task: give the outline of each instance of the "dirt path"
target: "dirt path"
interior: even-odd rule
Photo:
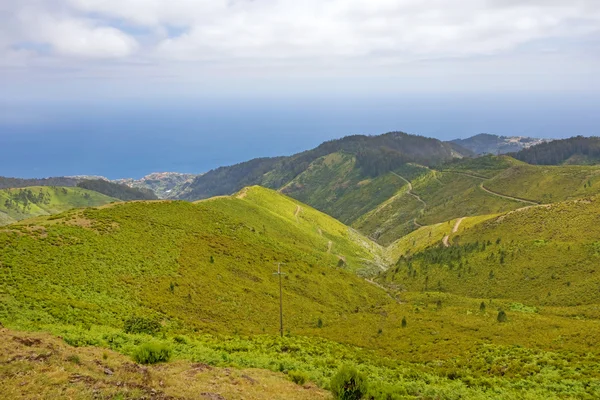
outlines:
[[[298,216],[302,209],[301,206],[297,205],[296,211],[295,211],[294,215],[296,219],[297,223],[301,222],[299,221],[299,217]]]
[[[524,199],[503,194],[493,191],[484,187],[484,181],[479,186],[482,190],[489,194],[506,199],[520,202],[533,205],[540,205],[540,203],[529,200]],[[485,181],[492,179],[485,177],[467,173],[454,171],[441,171],[443,172],[452,173],[466,176],[478,179]]]
[[[330,240],[329,242],[328,240],[328,246],[327,253],[331,253],[332,248],[333,244],[334,243]]]
[[[408,189],[407,193],[412,196],[416,199],[423,204],[423,208],[419,211],[420,213],[424,212],[425,208],[427,207],[427,203],[419,197],[419,196],[412,192],[413,188],[412,184],[410,181],[396,173],[392,171],[391,172],[391,173],[406,182],[408,186]],[[419,228],[423,226],[417,222],[417,218],[414,218],[413,222],[416,227]]]
[[[385,287],[376,282],[371,279],[365,278],[365,282],[366,281],[379,288],[385,291],[388,297],[393,300],[399,304],[403,304],[401,303],[403,302],[393,296],[391,294],[388,288]]]
[[[484,187],[483,182],[478,186],[485,192],[495,196],[507,199],[524,203],[532,205],[539,205],[540,203],[515,197],[502,194],[495,192]]]
[[[452,230],[452,233],[456,233],[458,230],[460,225],[465,218],[466,217],[462,217],[457,220]],[[445,235],[442,240],[443,244],[445,247],[449,247],[449,236],[451,235]]]

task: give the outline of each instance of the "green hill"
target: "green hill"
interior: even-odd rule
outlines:
[[[39,330],[52,333],[79,350],[56,345],[43,351],[32,341],[28,353],[16,338],[4,345],[2,354],[14,354],[0,361],[0,377],[6,384],[0,394],[25,392],[21,382],[53,382],[43,388],[68,388],[84,399],[89,382],[108,395],[134,399],[154,390],[185,398],[195,397],[180,384],[195,373],[193,363],[231,370],[227,373],[238,378],[248,369],[253,380],[265,379],[266,393],[281,384],[281,398],[295,398],[286,381],[308,381],[330,390],[332,377],[343,364],[354,364],[369,381],[368,398],[463,398],[476,399],[595,398],[600,395],[599,352],[593,344],[600,340],[600,319],[594,300],[595,268],[578,255],[593,256],[595,229],[579,239],[571,233],[589,226],[597,199],[533,208],[508,214],[501,219],[490,217],[467,219],[452,233],[456,221],[419,229],[401,240],[416,250],[414,254],[396,244],[386,251],[336,220],[280,193],[254,186],[233,195],[193,203],[166,201],[120,203],[96,209],[71,210],[57,216],[36,218],[11,225],[0,232],[0,320],[11,336],[28,337],[17,330]],[[86,346],[110,349],[138,360],[148,348],[161,348],[174,361],[148,370],[148,378],[121,370],[126,360],[112,353],[105,355]],[[419,258],[437,251],[452,261],[458,245],[470,260],[472,278],[452,276],[469,268],[457,261],[450,273],[436,263],[429,266],[431,286],[424,290]],[[369,276],[386,265],[386,258],[408,255],[418,275],[411,285],[402,262],[381,275],[378,284],[389,286],[389,291],[355,273]],[[241,399],[235,379],[227,378],[218,385],[194,381],[195,389]],[[283,301],[285,337],[279,338],[279,278],[273,275],[277,262],[283,262]],[[141,386],[114,387],[111,376],[96,367],[106,363],[123,382],[142,382]],[[528,261],[529,282],[518,284],[512,264]],[[543,245],[553,251],[533,265]],[[486,239],[486,250],[476,251],[472,242]],[[37,379],[15,379],[33,368]],[[506,310],[508,322],[496,320],[499,308]],[[447,235],[450,248],[434,248]],[[551,284],[552,295],[536,300]],[[561,222],[573,228],[562,237]],[[489,279],[489,265],[493,265],[495,275]],[[518,239],[517,234],[530,236],[532,240]],[[533,282],[532,295],[524,289]],[[39,334],[42,340],[52,342],[52,338]],[[440,279],[442,292],[434,289]],[[132,372],[143,367],[132,364]]]
[[[596,196],[583,199],[540,206],[531,206],[502,215],[477,217],[461,220],[455,232],[456,221],[423,228],[401,239],[388,250],[394,256],[401,256],[396,266],[383,274],[382,281],[400,284],[409,291],[429,290],[445,292],[476,298],[507,298],[537,306],[552,305],[586,305],[598,303],[599,298],[597,292],[600,285],[600,271],[596,268],[600,230],[596,221],[600,206],[600,197]],[[444,246],[442,240],[447,234],[449,247]]]
[[[6,189],[0,190],[0,225],[5,225],[17,221],[37,216],[56,214],[74,208],[94,207],[104,205],[118,200],[93,191],[75,187],[63,187],[41,186],[39,187],[30,187],[14,189]]]
[[[541,144],[524,149],[512,155],[516,158],[530,164],[549,165],[559,165],[563,164],[582,165],[600,164],[600,137],[589,137],[577,136],[566,139],[556,140]]]
[[[372,305],[388,303],[386,296],[377,289],[356,277],[354,272],[376,267],[379,249],[334,219],[269,190],[256,187],[247,190],[235,197],[209,200],[194,204],[182,202],[125,203],[101,209],[74,210],[58,218],[30,220],[24,225],[16,225],[0,235],[2,247],[9,248],[0,257],[3,266],[10,266],[16,290],[11,298],[8,313],[20,314],[29,320],[69,323],[94,323],[121,327],[123,318],[139,313],[168,319],[169,324],[220,331],[273,332],[277,325],[277,281],[272,275],[278,261],[286,263],[286,300],[289,318],[299,330],[311,329],[322,313],[332,314],[332,310],[366,309]],[[29,247],[35,256],[9,250]],[[26,305],[28,313],[16,313]],[[34,282],[29,276],[40,276]]]
[[[399,132],[393,132],[376,136],[356,135],[326,142],[315,148],[289,157],[265,158],[253,160],[228,167],[221,167],[196,178],[188,188],[183,199],[194,200],[206,198],[217,195],[228,195],[250,185],[260,185],[275,189],[284,187],[309,169],[322,163],[326,156],[339,153],[336,157],[342,157],[342,153],[353,160],[354,175],[360,175],[362,179],[373,178],[384,175],[395,168],[408,162],[414,162],[425,165],[430,165],[444,162],[461,155],[454,147],[438,140]],[[320,180],[312,185],[321,185],[325,182]],[[323,178],[322,174],[317,177]],[[325,189],[324,185],[319,188]]]

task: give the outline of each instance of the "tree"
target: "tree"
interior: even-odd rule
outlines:
[[[403,317],[401,324],[402,328],[406,328],[407,326],[407,322],[406,317]]]
[[[485,312],[486,308],[485,302],[482,301],[480,305],[480,312]]]
[[[506,313],[502,310],[500,310],[497,317],[497,321],[501,323],[507,322],[507,317]]]

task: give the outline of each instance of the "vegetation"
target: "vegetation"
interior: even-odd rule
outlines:
[[[136,362],[140,364],[153,364],[170,361],[171,353],[170,347],[162,343],[151,342],[147,342],[139,346],[134,352],[133,356]]]
[[[118,200],[96,192],[80,188],[72,187],[27,187],[25,188],[0,190],[0,225],[5,225],[17,221],[37,216],[56,214],[73,208],[84,207],[92,207],[104,205]]]
[[[428,290],[448,292],[476,298],[508,298],[532,305],[576,305],[595,304],[597,300],[596,290],[600,280],[596,273],[596,245],[600,233],[594,218],[600,208],[600,196],[585,199],[527,208],[498,216],[479,217],[464,220],[459,231],[450,235],[450,247],[444,247],[439,239],[441,235],[448,234],[451,223],[433,227],[424,228],[407,236],[394,245],[395,249],[389,251],[400,256],[398,263],[385,274],[384,280],[399,283],[410,291]]]
[[[96,347],[71,347],[62,340],[46,333],[26,333],[0,328],[0,394],[3,399],[60,399],[87,400],[92,398],[109,399],[173,399],[188,400],[196,399],[261,400],[282,399],[299,400],[330,399],[330,393],[308,382],[300,389],[280,372],[266,369],[221,367],[182,359],[156,365],[141,366],[134,363],[130,357],[109,349]]]
[[[166,383],[178,379],[168,374],[193,369],[190,362],[242,371],[252,367],[270,371],[274,385],[312,382],[324,389],[335,390],[333,378],[343,365],[351,365],[368,385],[364,398],[594,398],[600,396],[599,353],[593,344],[600,340],[600,314],[596,311],[594,254],[598,233],[591,225],[600,200],[596,198],[528,209],[503,215],[466,218],[454,234],[448,230],[456,221],[418,229],[386,252],[403,256],[399,263],[375,280],[389,287],[389,293],[353,274],[355,270],[370,275],[383,261],[380,248],[335,220],[303,204],[264,188],[252,187],[233,196],[197,202],[133,202],[95,209],[79,210],[14,224],[0,234],[0,297],[0,321],[12,329],[46,331],[81,349],[93,346],[113,350],[138,360],[164,360],[166,352],[140,349],[170,349],[170,361],[160,373]],[[275,262],[285,261],[283,285],[285,338],[278,336],[278,284],[272,275]],[[20,388],[11,372],[26,367],[10,362],[0,368],[11,393]],[[82,364],[69,362],[69,370],[96,365],[83,353],[77,353]],[[175,382],[159,390],[184,393]],[[437,247],[443,236],[450,234],[450,247]],[[505,310],[506,322],[498,323],[498,311]],[[218,390],[224,397],[232,388],[222,386]],[[588,234],[574,236],[575,230],[587,230]],[[48,357],[49,368],[60,360]],[[552,249],[545,258],[541,248]],[[519,268],[531,279],[514,272]],[[59,387],[70,378],[64,374]]]
[[[533,166],[525,164],[508,169],[497,175],[492,179],[484,183],[485,187],[494,191],[529,200],[542,203],[550,203],[589,196],[600,193],[600,168],[591,166]]]
[[[596,164],[600,163],[600,138],[596,137],[589,137],[577,136],[571,138],[542,143],[532,147],[522,150],[518,153],[512,154],[514,158],[531,164],[550,165],[573,164],[581,165]]]
[[[368,386],[365,376],[358,372],[356,368],[350,365],[343,365],[331,379],[331,389],[335,398],[342,400],[359,400],[367,396]]]
[[[199,393],[208,398],[326,398],[365,399],[591,399],[600,397],[600,313],[598,308],[600,229],[596,222],[600,209],[596,166],[532,166],[504,155],[452,161],[432,168],[411,161],[418,157],[393,143],[410,147],[413,137],[393,134],[373,142],[386,144],[379,151],[366,136],[347,138],[289,158],[261,160],[246,179],[281,189],[279,193],[256,185],[227,196],[190,203],[179,201],[117,203],[99,208],[76,209],[11,224],[0,231],[0,394],[8,398],[32,396],[83,398],[197,398]],[[53,188],[11,190],[8,203],[13,211],[54,202]],[[229,187],[236,187],[246,167],[220,170]],[[281,262],[284,336],[279,335],[279,279],[272,274]],[[337,220],[301,202],[299,198],[333,214]],[[85,190],[80,188],[57,188],[59,194]],[[389,246],[383,249],[356,229]]]
[[[63,177],[58,177],[38,179],[25,179],[17,178],[1,177],[0,175],[0,189],[21,188],[36,186],[68,187],[72,187],[76,186],[79,181],[79,178]]]
[[[78,187],[94,191],[115,198],[125,201],[138,200],[157,200],[158,198],[151,190],[143,188],[134,188],[123,184],[119,184],[100,179],[96,180],[83,180],[77,184]]]
[[[260,185],[275,189],[283,187],[308,170],[315,161],[335,153],[343,153],[356,160],[354,173],[363,177],[358,181],[383,175],[405,163],[412,162],[424,165],[432,165],[447,161],[458,154],[449,144],[433,139],[397,132],[393,132],[376,136],[356,135],[326,142],[314,149],[288,157],[268,158],[256,159],[229,167],[219,168],[196,178],[182,198],[188,200],[196,200],[218,195],[228,195],[250,185]]]

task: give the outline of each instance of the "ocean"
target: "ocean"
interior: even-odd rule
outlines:
[[[515,135],[551,138],[599,134],[600,118],[597,108],[598,100],[576,94],[532,95],[505,94],[487,95],[445,95],[400,96],[388,98],[243,99],[195,100],[191,99],[134,101],[130,100],[109,101],[105,100],[74,102],[0,102],[0,176],[25,177],[39,177],[73,175],[101,175],[112,179],[129,177],[139,178],[149,173],[167,171],[201,173],[220,166],[229,165],[257,157],[288,155],[315,147],[322,142],[352,134],[379,134],[396,130],[447,140],[466,137],[484,132],[510,136]]]

